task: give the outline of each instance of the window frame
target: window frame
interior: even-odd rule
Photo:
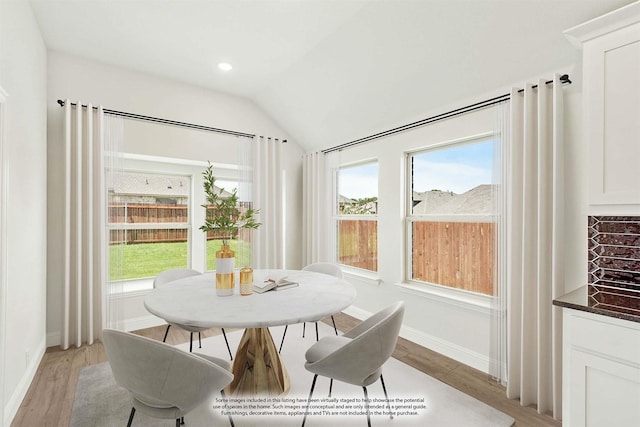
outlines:
[[[132,230],[167,230],[171,229],[180,230],[187,230],[187,239],[186,244],[187,250],[186,259],[187,263],[185,268],[191,268],[192,240],[192,227],[193,217],[192,213],[193,205],[192,200],[194,191],[192,182],[193,176],[187,173],[180,173],[165,170],[161,172],[155,171],[135,169],[126,167],[122,169],[124,173],[146,175],[156,175],[178,177],[183,177],[189,180],[187,198],[187,222],[155,222],[115,223],[109,222],[109,214],[106,215],[107,221],[107,235],[110,240],[111,231],[122,231],[126,232]],[[109,275],[109,282],[145,281],[154,277],[141,277],[117,280],[112,280]],[[125,215],[125,222],[128,217]],[[109,203],[106,208],[109,209]],[[125,214],[127,207],[125,206]]]
[[[128,172],[184,176],[190,179],[187,231],[187,267],[206,272],[206,240],[199,228],[204,221],[204,209],[200,209],[205,200],[202,184],[202,172],[207,166],[208,162],[130,153],[123,153],[123,170]],[[117,280],[110,280],[108,275],[107,280],[113,297],[136,294],[143,294],[153,289],[153,277]],[[223,181],[238,181],[238,166],[233,164],[213,163],[216,177]],[[159,228],[175,228],[186,223],[157,223],[162,224]],[[104,224],[107,231],[111,230],[110,224]],[[107,240],[107,252],[109,251],[109,244]],[[144,229],[148,224],[141,224]],[[108,222],[108,217],[106,213],[105,218]]]
[[[439,214],[414,214],[412,205],[413,183],[413,177],[412,158],[417,155],[429,152],[479,143],[492,141],[494,156],[497,148],[494,133],[485,133],[478,135],[474,135],[440,143],[432,144],[426,147],[416,147],[404,152],[405,197],[404,210],[404,231],[403,236],[405,244],[403,281],[400,286],[416,292],[426,292],[461,301],[469,301],[473,304],[486,307],[496,300],[497,295],[490,295],[426,281],[417,280],[413,278],[413,224],[417,222],[435,222],[445,220],[449,222],[494,222],[497,233],[499,229],[500,212],[489,214],[468,214],[457,216],[450,216]],[[496,237],[494,251],[495,256],[494,263],[494,288],[495,290],[499,274],[497,267],[500,239]],[[502,166],[494,164],[492,172],[493,176],[497,176],[495,168]],[[483,221],[468,221],[480,218]],[[428,221],[423,220],[429,217]]]
[[[333,209],[332,207],[335,242],[335,248],[334,261],[346,272],[360,276],[368,277],[371,276],[377,277],[379,273],[379,265],[377,260],[376,262],[377,270],[371,270],[346,264],[340,263],[340,221],[345,220],[349,221],[366,220],[376,220],[376,233],[378,236],[379,219],[378,221],[379,211],[379,160],[376,158],[368,158],[353,162],[343,163],[339,164],[334,171],[333,176]],[[376,178],[377,196],[376,194],[376,214],[339,214],[340,182],[340,171],[345,169],[368,165],[369,164],[376,164],[377,169]],[[379,256],[379,242],[376,238],[376,256]]]

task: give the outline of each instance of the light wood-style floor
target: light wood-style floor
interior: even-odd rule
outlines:
[[[25,398],[11,425],[16,427],[55,426],[68,426],[78,376],[81,368],[106,361],[106,356],[102,344],[99,342],[92,345],[63,351],[56,347],[48,348]],[[395,358],[462,391],[515,418],[517,426],[551,426],[558,427],[562,424],[546,415],[539,415],[534,408],[520,406],[519,401],[506,399],[504,388],[490,379],[486,374],[401,338],[394,354]],[[344,314],[334,315],[338,329],[345,331],[357,324],[359,320]],[[189,334],[176,328],[171,328],[167,342],[173,345],[188,342]],[[153,327],[135,332],[141,335],[162,340],[166,326]],[[203,338],[219,334],[221,330],[211,329],[203,333]]]

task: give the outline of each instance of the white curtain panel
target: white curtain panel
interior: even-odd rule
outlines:
[[[507,397],[518,398],[523,406],[536,405],[539,413],[551,412],[556,419],[561,418],[562,377],[561,336],[562,330],[560,310],[552,305],[552,300],[563,293],[563,125],[563,108],[562,85],[557,74],[551,86],[540,80],[535,89],[532,84],[525,85],[524,93],[513,90],[511,96],[509,156],[510,162],[507,196],[507,280],[508,286],[507,309]]]
[[[323,228],[320,220],[322,208],[322,194],[324,194],[324,154],[320,152],[314,152],[303,156],[303,198],[302,202],[303,210],[303,220],[302,227],[303,231],[302,240],[302,263],[305,265],[320,261],[322,249],[320,237],[322,234]]]
[[[283,249],[284,245],[283,226],[283,188],[282,147],[283,143],[280,139],[260,136],[253,141],[253,194],[255,207],[260,210],[258,218],[262,225],[253,233],[254,243],[253,260],[256,268],[284,268],[284,260]]]
[[[64,221],[64,275],[63,320],[61,335],[61,348],[66,349],[73,345],[78,347],[85,343],[90,344],[100,337],[106,315],[105,296],[106,290],[106,237],[105,226],[106,198],[104,164],[104,145],[103,130],[105,126],[105,117],[102,107],[93,108],[92,104],[83,109],[80,101],[75,108],[68,99],[64,108],[65,180]]]
[[[507,162],[509,155],[509,121],[510,103],[506,101],[494,106],[496,114],[496,121],[494,127],[494,139],[495,147],[493,160],[494,164],[492,183],[497,184],[493,188],[494,211],[496,215],[496,223],[495,236],[497,244],[495,248],[496,270],[496,279],[494,283],[494,293],[497,297],[493,300],[491,316],[490,375],[506,387],[507,370],[506,355],[506,336],[507,330],[506,326],[507,276],[506,272],[508,255],[507,251],[506,212],[506,204],[505,183],[509,182]]]
[[[303,214],[302,259],[303,265],[319,262],[336,262],[337,258],[336,227],[336,202],[337,198],[335,181],[334,177],[339,163],[339,150],[327,153],[316,152],[303,155]]]
[[[102,233],[100,242],[96,242],[97,246],[103,249],[105,255],[95,262],[100,264],[101,270],[103,325],[108,328],[125,330],[124,306],[127,300],[123,298],[124,292],[125,280],[114,280],[110,278],[110,273],[115,277],[123,277],[125,265],[124,252],[126,245],[124,239],[117,239],[118,243],[110,244],[110,235],[111,231],[122,233],[123,229],[116,225],[110,225],[107,220],[108,206],[116,202],[117,196],[108,190],[116,187],[116,183],[122,182],[124,169],[124,119],[120,116],[105,114],[104,120],[102,152],[103,165],[95,170],[96,173],[100,172],[104,179],[104,186],[101,190],[103,203],[100,209],[100,227]]]
[[[252,203],[252,207],[255,208],[253,171],[254,143],[253,138],[244,138],[238,137],[237,142],[239,163],[239,171],[237,193],[240,201],[248,201]],[[257,231],[249,229],[240,229],[238,236],[238,244],[236,248],[236,259],[246,260],[247,266],[255,266],[254,259],[254,255],[258,253],[258,248],[256,244],[252,244],[257,240]],[[251,243],[250,245],[240,244],[242,242],[247,242]]]

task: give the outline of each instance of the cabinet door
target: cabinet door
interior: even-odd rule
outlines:
[[[564,308],[563,315],[564,328],[563,363],[563,425],[570,427],[631,427],[640,426],[640,324],[576,311]]]
[[[610,204],[640,204],[640,22],[592,40],[584,44],[585,98],[585,136],[589,141],[590,203],[595,205]]]
[[[589,353],[578,347],[573,347],[570,351],[570,375],[572,382],[568,385],[572,387],[571,399],[568,403],[571,410],[569,419],[564,418],[564,423],[568,426],[607,427],[630,427],[637,426],[640,421],[640,368],[617,360],[613,357]]]

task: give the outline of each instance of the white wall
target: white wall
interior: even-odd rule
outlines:
[[[47,101],[48,123],[49,198],[48,210],[49,238],[48,250],[47,335],[47,345],[58,344],[61,324],[62,260],[60,256],[62,244],[62,199],[63,171],[55,166],[63,163],[62,140],[62,110],[55,101],[59,99],[68,99],[85,103],[100,104],[109,109],[249,133],[289,139],[283,150],[285,170],[288,177],[287,204],[293,212],[300,212],[301,149],[279,126],[249,100],[180,83],[170,80],[106,65],[56,52],[48,52],[48,97]],[[163,126],[152,126],[143,123],[125,120],[125,140],[130,136],[146,135],[147,140],[138,140],[131,150],[141,154],[171,156],[175,155],[192,160],[230,161],[229,157],[220,160],[220,153],[193,150],[191,144],[180,145],[180,140],[186,136],[193,141],[206,139],[206,133]],[[290,218],[287,228],[287,243],[292,250],[288,251],[286,265],[293,268],[300,267],[301,257],[296,237],[300,234],[301,218]],[[139,325],[144,325],[144,319],[150,316],[141,304],[143,297],[137,294],[131,301],[124,302],[130,320]],[[230,144],[227,154],[236,152]]]
[[[0,389],[3,414],[0,424],[7,425],[14,416],[32,380],[45,349],[46,269],[47,226],[46,219],[47,188],[46,127],[46,69],[47,53],[29,3],[21,1],[3,1],[0,5],[0,85],[6,92],[5,117],[6,193],[6,237],[8,250],[6,256],[6,271],[5,306],[0,307],[0,314],[5,323],[0,324],[4,334],[4,345],[0,350],[4,357],[4,378],[0,378]]]

